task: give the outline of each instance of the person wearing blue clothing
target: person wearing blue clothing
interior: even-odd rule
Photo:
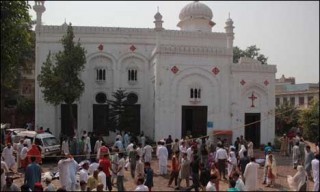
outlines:
[[[122,142],[119,138],[116,138],[116,140],[113,146],[114,147],[116,147],[120,150],[118,151],[123,151],[124,150]]]
[[[150,192],[151,190],[151,189],[153,186],[153,171],[150,165],[150,162],[145,162],[145,173],[146,179],[144,185],[146,185],[148,188]]]
[[[269,141],[267,147],[266,145],[264,149],[265,157],[267,155],[268,151],[271,151],[272,153],[273,149],[271,145],[271,141],[270,143]]]
[[[229,182],[229,187],[227,191],[230,192],[237,191],[241,191],[239,189],[235,187],[236,185],[236,181],[235,181],[232,179],[230,179]]]
[[[31,162],[27,167],[26,169],[24,181],[29,187],[33,192],[34,189],[34,184],[38,182],[41,182],[41,172],[42,172],[41,168],[36,162],[36,157],[32,156],[31,158]]]

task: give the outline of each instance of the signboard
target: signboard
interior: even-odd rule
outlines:
[[[214,126],[212,121],[208,121],[207,124],[207,128],[213,128],[213,126]]]

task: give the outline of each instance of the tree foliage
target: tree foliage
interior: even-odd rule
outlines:
[[[64,102],[69,105],[70,114],[74,122],[71,104],[78,100],[81,96],[84,90],[84,85],[83,81],[79,77],[84,68],[86,61],[85,53],[86,53],[85,49],[80,45],[80,39],[76,44],[74,41],[74,34],[73,29],[71,23],[68,26],[66,33],[61,40],[63,46],[63,50],[53,55],[49,52],[46,60],[41,68],[41,72],[38,76],[38,80],[44,96],[44,100],[48,103],[55,105],[60,104]]]
[[[107,100],[107,102],[111,107],[109,111],[109,128],[110,126],[111,130],[127,131],[129,130],[126,130],[130,125],[133,119],[132,111],[129,104],[127,99],[128,93],[124,90],[118,89],[117,91],[112,93],[113,100]]]
[[[256,45],[252,45],[248,47],[244,50],[242,50],[238,47],[236,45],[233,49],[233,62],[238,64],[240,57],[246,57],[258,60],[259,61],[263,64],[267,64],[267,62],[268,58],[264,56],[265,55],[259,53],[260,49],[261,48],[257,48]]]
[[[298,121],[301,126],[303,130],[303,137],[308,140],[314,142],[319,141],[319,100],[315,99],[317,100],[313,100],[310,107],[306,109],[301,110],[300,114],[299,115],[299,119]]]
[[[299,112],[297,108],[296,108],[292,105],[286,102],[276,108],[276,116],[275,120],[276,124],[276,134],[277,136],[281,136],[285,133],[286,135],[289,131],[291,129],[294,127],[297,127],[298,123],[298,118]]]
[[[31,63],[34,59],[34,45],[33,32],[31,29],[31,18],[29,14],[29,10],[30,6],[27,1],[1,1],[1,69],[1,118],[3,115],[4,99],[18,87],[18,82],[20,75],[20,69],[28,69]]]
[[[17,100],[17,111],[20,115],[24,116],[25,114],[26,116],[31,114],[34,113],[35,104],[34,100],[27,98],[23,96],[19,96]]]
[[[26,66],[24,61],[29,59],[33,57],[33,54],[30,55],[32,47],[31,19],[29,14],[29,10],[30,6],[27,1],[1,1],[1,87],[4,87],[10,89],[14,88],[16,85],[16,80],[18,77],[19,71],[22,67]],[[30,54],[25,54],[28,52]]]

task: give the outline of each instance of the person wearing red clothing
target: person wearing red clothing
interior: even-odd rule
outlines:
[[[106,174],[106,184],[110,192],[112,189],[111,176],[110,171],[111,167],[111,163],[109,159],[109,153],[105,153],[102,158],[101,158],[99,162],[99,166],[102,167],[103,172]]]
[[[101,159],[102,158],[104,154],[109,154],[109,148],[104,145],[106,144],[102,143],[102,146],[98,149],[97,156],[97,160]]]
[[[37,145],[35,144],[33,144],[31,149],[28,151],[27,156],[28,160],[28,164],[29,164],[33,161],[31,161],[31,157],[34,156],[36,157],[36,161],[38,164],[42,164],[41,152],[40,151]]]
[[[9,131],[6,135],[6,144],[11,143],[12,143],[11,135],[11,131]]]

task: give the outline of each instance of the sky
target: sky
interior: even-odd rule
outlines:
[[[210,7],[213,13],[213,20],[216,24],[211,31],[216,32],[225,32],[225,23],[229,13],[235,27],[234,30],[235,36],[234,45],[246,50],[247,46],[255,45],[260,49],[260,53],[268,57],[268,64],[276,65],[277,69],[276,78],[280,78],[283,74],[287,77],[296,77],[296,83],[319,83],[319,1],[206,1],[199,1]],[[154,17],[158,8],[163,17],[163,26],[165,29],[178,30],[179,14],[183,7],[193,1],[45,1],[46,11],[43,13],[42,20],[43,25],[61,25],[66,21],[67,23],[71,22],[73,26],[92,26],[115,27],[154,28]],[[32,19],[36,19],[36,13],[30,8],[30,14]],[[30,0],[30,5],[33,6],[34,2]]]

